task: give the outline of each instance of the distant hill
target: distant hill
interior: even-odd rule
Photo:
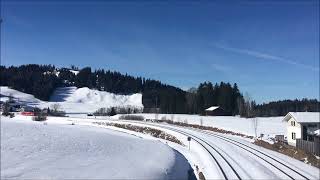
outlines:
[[[220,105],[232,115],[237,113],[236,103],[237,99],[242,97],[236,85],[232,86],[228,83],[221,83],[214,86],[210,83],[205,82],[198,87],[199,93],[187,92],[179,88],[170,85],[164,84],[159,81],[140,77],[135,77],[125,74],[101,69],[92,71],[90,67],[79,69],[75,67],[70,68],[57,68],[52,65],[46,65],[28,64],[16,67],[12,66],[8,67],[0,66],[1,86],[7,86],[25,93],[31,94],[40,100],[47,101],[51,98],[62,98],[61,96],[51,97],[55,90],[60,87],[68,87],[73,86],[79,88],[86,87],[90,89],[94,89],[122,95],[128,95],[138,93],[142,93],[142,103],[145,109],[159,109],[163,113],[202,113],[207,106],[216,105]],[[219,93],[219,99],[211,99],[212,95],[216,96],[215,94]],[[59,99],[54,100],[59,101]]]
[[[288,110],[311,111],[319,111],[319,102],[316,100],[309,100],[305,99],[297,104],[297,100],[291,101],[282,101],[259,105],[254,102],[246,102],[236,83],[232,84],[223,82],[213,84],[209,82],[202,83],[196,88],[186,91],[174,86],[168,85],[156,80],[148,79],[141,77],[136,77],[121,73],[102,69],[93,70],[89,67],[78,69],[77,67],[67,68],[57,68],[52,65],[46,65],[28,64],[15,67],[0,66],[0,86],[7,86],[18,91],[32,95],[39,100],[46,101],[50,100],[60,102],[67,98],[69,93],[74,93],[75,88],[88,88],[88,90],[95,90],[103,92],[107,92],[119,95],[123,95],[142,94],[142,104],[146,110],[160,110],[161,113],[203,114],[205,109],[211,106],[220,106],[229,115],[235,115],[239,114],[243,116],[248,105],[251,104],[255,114],[262,116],[276,116],[285,114]]]

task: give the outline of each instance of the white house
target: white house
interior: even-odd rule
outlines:
[[[290,112],[284,117],[283,121],[287,123],[287,140],[289,145],[296,146],[296,139],[302,139],[308,141],[314,141],[314,138],[315,134],[320,127],[320,113],[318,112]]]

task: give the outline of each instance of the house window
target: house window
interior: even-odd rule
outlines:
[[[291,126],[295,126],[295,121],[291,121]]]
[[[296,133],[292,133],[292,139],[295,140],[296,140]]]

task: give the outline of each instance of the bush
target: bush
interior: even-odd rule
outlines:
[[[66,115],[65,111],[49,111],[51,112],[47,114],[50,116],[63,117],[67,116]]]
[[[2,115],[7,116],[11,115],[10,114],[10,106],[7,100],[3,105],[3,111]]]
[[[14,116],[14,114],[9,112],[3,112],[2,115],[5,116],[9,116],[11,118],[15,117]]]
[[[110,109],[104,108],[100,108],[92,114],[95,116],[108,116],[110,112]],[[89,117],[89,114],[88,115]]]
[[[53,104],[51,107],[51,109],[49,108],[46,109],[48,117],[49,116],[64,117],[66,116],[66,112],[62,110],[61,109],[61,105],[59,104]]]
[[[33,121],[44,121],[48,118],[45,116],[34,116],[33,119]]]
[[[109,115],[109,116],[113,116],[117,114],[115,109],[116,108],[112,107],[110,112]]]
[[[41,111],[40,109],[36,108],[34,114],[36,115],[32,118],[33,120],[34,121],[45,121],[47,118],[46,114]]]
[[[143,116],[135,115],[123,115],[118,118],[121,120],[134,120],[143,121],[144,119],[144,117]]]
[[[163,116],[162,118],[161,116],[161,120],[167,120],[166,117],[167,116]]]
[[[121,107],[120,106],[116,107],[102,108],[100,108],[96,111],[93,114],[93,115],[98,116],[113,116],[117,114],[129,114],[142,112],[142,109],[140,108],[129,106],[125,107]]]
[[[3,112],[2,115],[4,116],[8,116],[12,113],[7,112]]]

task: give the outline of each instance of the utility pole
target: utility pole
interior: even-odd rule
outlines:
[[[187,137],[187,139],[189,143],[189,152],[190,150],[190,145],[191,137]]]
[[[3,22],[2,13],[2,0],[0,0],[0,66],[2,64],[1,57],[2,52],[1,51],[2,48],[1,47],[2,42],[1,39],[2,23]]]

